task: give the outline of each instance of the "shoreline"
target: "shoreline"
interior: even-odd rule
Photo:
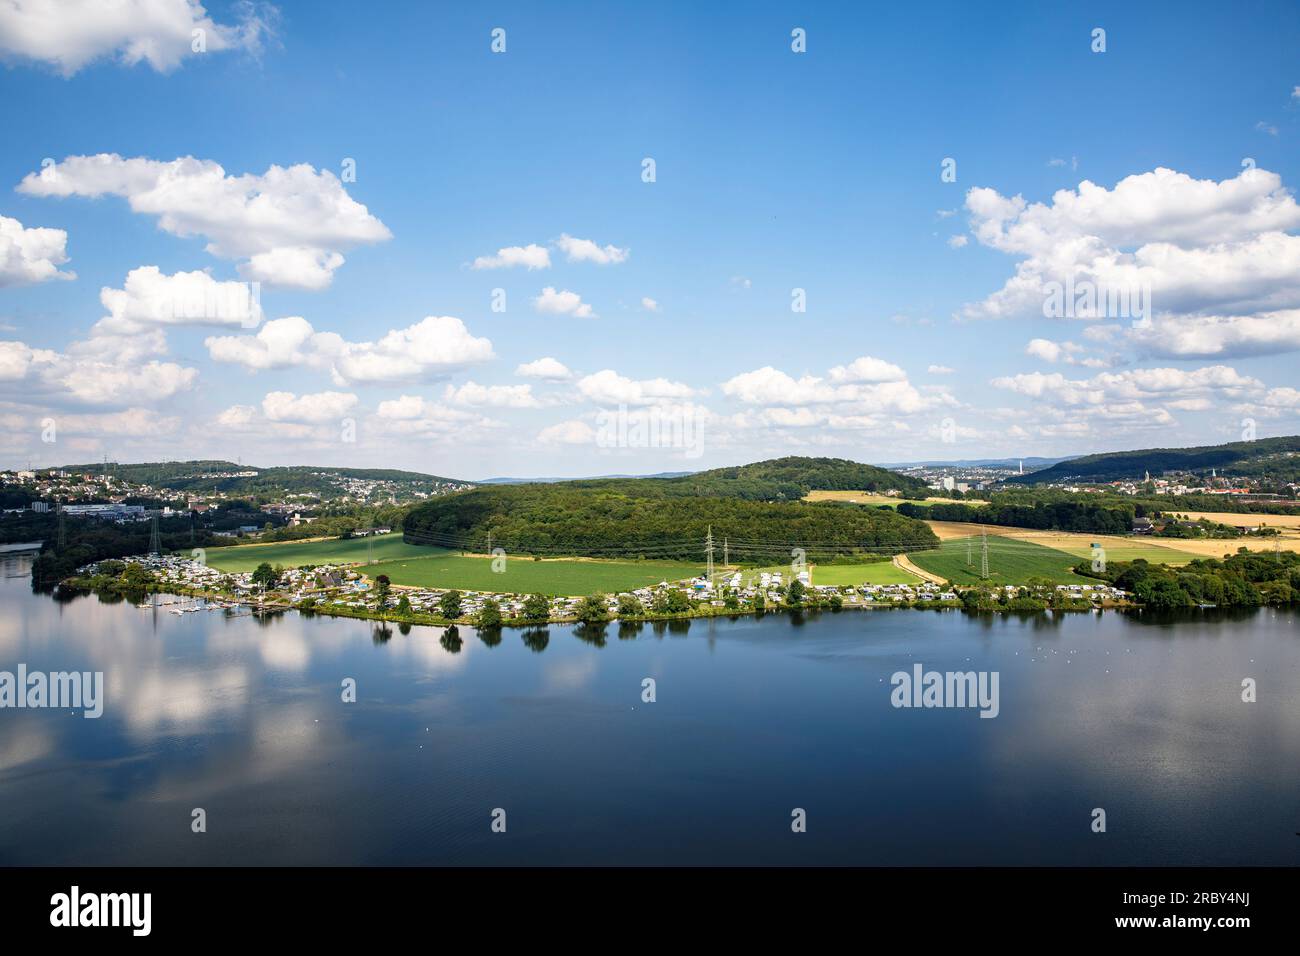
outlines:
[[[1099,613],[1105,610],[1141,609],[1142,605],[1130,602],[1094,604],[1075,601],[1072,606],[1052,607],[1046,602],[1035,602],[1030,605],[969,608],[961,601],[916,600],[908,602],[846,602],[836,609],[825,604],[778,605],[760,610],[752,608],[698,607],[691,611],[673,614],[649,614],[625,617],[612,614],[602,620],[586,620],[573,616],[551,616],[543,620],[503,618],[499,628],[526,628],[560,624],[607,625],[617,623],[647,623],[719,618],[760,617],[770,613],[837,613],[854,610],[955,610],[977,614],[1061,612],[1070,613]],[[383,623],[444,627],[460,626],[479,627],[471,617],[450,619],[437,615],[414,612],[404,615],[321,605],[306,607],[287,601],[260,601],[210,590],[150,584],[140,589],[117,587],[109,589],[96,588],[91,579],[72,577],[59,582],[57,586],[87,593],[116,595],[128,601],[128,593],[169,595],[232,603],[252,610],[272,612],[296,611],[302,614],[368,620]]]

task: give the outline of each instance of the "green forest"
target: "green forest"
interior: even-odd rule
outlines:
[[[1136,510],[1132,504],[1108,506],[1074,500],[1060,500],[1007,504],[994,500],[983,505],[937,503],[928,505],[905,502],[898,505],[897,510],[902,515],[924,520],[967,522],[999,526],[1104,534],[1125,534],[1130,533]]]
[[[1141,604],[1161,608],[1189,607],[1202,604],[1221,606],[1251,606],[1288,604],[1300,598],[1300,554],[1279,551],[1271,554],[1243,550],[1224,559],[1198,559],[1179,567],[1150,564],[1143,560],[1108,563],[1104,571],[1093,571],[1089,562],[1081,562],[1076,569],[1077,573],[1103,579],[1131,593]]]
[[[810,489],[903,490],[916,494],[925,492],[922,483],[870,466],[842,460],[788,458],[674,478],[610,479],[534,484],[485,486],[435,499],[411,509],[403,525],[408,542],[485,551],[491,545],[519,554],[698,559],[710,527],[720,552],[725,543],[733,556],[747,561],[784,555],[797,546],[819,560],[863,558],[934,545],[938,540],[926,525],[883,509],[866,509],[834,502],[808,503],[800,500]]]

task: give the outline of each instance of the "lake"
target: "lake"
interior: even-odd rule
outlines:
[[[0,864],[664,864],[1047,865],[1296,864],[1300,825],[1300,641],[1295,610],[1189,613],[1176,618],[1120,613],[973,617],[956,611],[884,610],[583,628],[505,629],[494,644],[461,627],[458,644],[436,629],[287,614],[269,618],[146,610],[85,595],[63,600],[31,593],[23,556],[4,555],[0,587],[0,671],[103,671],[103,716],[53,709],[0,709]],[[987,720],[972,708],[895,708],[890,677],[919,663],[925,670],[998,672],[999,714]],[[1242,702],[1242,679],[1257,680],[1257,702]],[[1092,832],[1094,807],[1105,810],[1106,832]],[[206,813],[206,833],[190,830],[195,808]],[[505,810],[505,832],[492,832],[493,810]],[[792,832],[794,810],[806,814],[806,832]],[[655,702],[642,701],[644,679],[654,679]],[[356,702],[341,700],[348,677],[356,683]]]

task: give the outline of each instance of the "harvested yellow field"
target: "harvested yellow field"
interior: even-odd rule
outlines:
[[[1251,551],[1271,553],[1276,545],[1279,550],[1296,552],[1300,552],[1300,535],[1283,535],[1276,538],[1201,539],[1193,540],[1169,540],[1168,547],[1182,551],[1193,557],[1221,558],[1226,554],[1233,554],[1243,547]]]
[[[1022,529],[1006,528],[998,528],[990,525],[986,526],[972,523],[956,522],[944,522],[929,520],[925,522],[935,533],[941,541],[946,540],[980,535],[982,529],[986,529],[988,534],[996,534],[1011,537]]]
[[[872,492],[844,490],[810,490],[804,500],[813,502],[822,501],[845,501],[855,503],[871,505],[895,505],[904,499]]]
[[[867,505],[886,505],[895,506],[906,499],[865,491],[825,490],[812,490],[803,499],[811,502],[824,501],[844,501]],[[958,501],[954,499],[932,497],[916,503],[925,505],[934,504],[954,504],[959,503],[975,505],[982,505],[988,503],[981,500]]]
[[[1189,520],[1206,520],[1234,526],[1262,526],[1300,530],[1300,513],[1280,515],[1276,514],[1248,514],[1228,512],[1182,512],[1171,508],[1169,513],[1186,514]]]
[[[983,528],[991,535],[1025,541],[1066,552],[1081,557],[1091,557],[1094,542],[1105,550],[1108,559],[1114,561],[1128,561],[1141,558],[1154,563],[1183,564],[1195,558],[1221,558],[1244,546],[1253,551],[1272,551],[1276,539],[1279,549],[1300,552],[1300,534],[1285,533],[1278,538],[1202,539],[1170,539],[1142,536],[1113,536],[980,525],[971,523],[926,521],[941,541],[979,537]]]

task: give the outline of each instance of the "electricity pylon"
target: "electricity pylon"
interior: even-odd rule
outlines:
[[[713,558],[714,546],[711,525],[709,525],[705,540],[706,562],[706,577],[709,582],[712,583],[714,572]]]

